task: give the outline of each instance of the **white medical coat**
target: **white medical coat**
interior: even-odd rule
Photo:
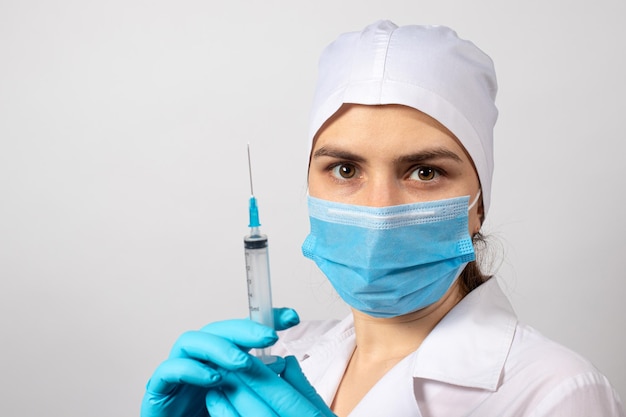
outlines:
[[[605,377],[587,361],[572,351],[546,338],[530,327],[519,323],[507,298],[494,277],[470,293],[445,316],[422,343],[419,349],[402,360],[374,386],[351,413],[349,417],[384,416],[402,417],[406,416],[441,417],[471,416],[478,417],[539,416],[562,417],[626,417],[618,396]],[[274,348],[275,354],[296,356],[309,380],[327,404],[331,403],[355,346],[354,324],[351,316],[341,321],[305,322],[280,334],[280,340]]]

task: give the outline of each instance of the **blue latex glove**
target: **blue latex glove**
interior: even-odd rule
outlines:
[[[293,356],[289,356],[284,359],[284,370],[278,375],[256,358],[252,358],[250,366],[236,371],[225,371],[223,376],[222,383],[219,390],[212,390],[207,393],[206,402],[211,417],[336,417],[308,381],[302,372],[297,360]]]
[[[247,319],[221,321],[210,324],[198,331],[185,332],[175,343],[168,359],[158,366],[147,385],[141,408],[141,417],[208,417],[205,400],[207,392],[223,384],[223,374],[249,368],[254,357],[246,353],[253,348],[263,348],[273,345],[278,338],[274,330]],[[299,323],[299,317],[294,310],[286,308],[277,308],[273,310],[276,330],[283,330]],[[278,361],[276,366],[281,366],[282,361]]]

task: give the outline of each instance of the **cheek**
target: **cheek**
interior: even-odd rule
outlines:
[[[319,173],[313,172],[315,171],[309,168],[308,175],[308,191],[310,196],[321,198],[321,182],[319,177]]]
[[[332,195],[318,182],[314,180],[309,180],[308,190],[308,194],[312,197],[320,198],[321,199],[328,200],[332,199]]]

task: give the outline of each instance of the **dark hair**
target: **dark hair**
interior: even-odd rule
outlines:
[[[491,275],[487,275],[482,272],[479,265],[479,260],[471,261],[465,268],[459,277],[460,288],[462,298],[491,278]],[[485,236],[478,232],[471,238],[474,245],[477,256],[486,248],[486,241]]]

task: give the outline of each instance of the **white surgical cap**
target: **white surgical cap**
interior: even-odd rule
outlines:
[[[378,21],[368,26],[361,32],[352,32],[341,35],[323,51],[319,64],[319,72],[309,130],[309,146],[312,147],[315,136],[324,123],[345,103],[371,105],[400,104],[420,110],[437,120],[457,137],[473,160],[481,185],[485,215],[490,203],[493,166],[493,130],[498,113],[494,103],[497,87],[495,72],[491,59],[471,42],[460,39],[453,30],[440,26],[398,26],[389,21]]]

